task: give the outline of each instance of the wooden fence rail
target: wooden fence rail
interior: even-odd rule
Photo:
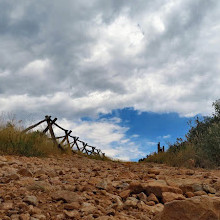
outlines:
[[[88,155],[98,155],[101,157],[105,157],[105,153],[102,153],[102,151],[93,146],[88,145],[88,143],[86,143],[83,141],[79,140],[79,137],[73,136],[71,135],[72,131],[63,128],[59,125],[56,123],[57,119],[58,118],[51,119],[51,116],[45,116],[45,119],[33,125],[32,125],[24,130],[23,131],[24,133],[29,131],[34,128],[44,123],[47,123],[47,125],[45,129],[42,132],[46,134],[49,133],[54,144],[59,148],[63,150],[64,150],[69,147],[70,148],[74,151],[79,151]],[[56,136],[53,128],[54,126],[58,128],[64,132],[64,135],[60,136]],[[60,139],[61,139],[61,141],[57,141]]]

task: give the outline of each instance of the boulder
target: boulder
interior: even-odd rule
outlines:
[[[154,217],[153,220],[165,220],[169,219],[176,220],[182,219],[187,220],[199,220],[197,219],[204,220],[218,220],[220,215],[220,198],[218,197],[200,196],[202,197],[195,197],[184,200],[178,200],[170,202],[165,204],[163,211]]]

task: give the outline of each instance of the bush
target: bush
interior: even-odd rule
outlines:
[[[164,163],[173,166],[181,166],[190,167],[192,166],[206,168],[212,168],[220,166],[220,111],[220,104],[217,100],[213,105],[215,109],[215,112],[212,117],[205,117],[201,119],[197,117],[194,122],[193,126],[191,122],[191,127],[189,131],[186,135],[186,140],[178,139],[174,144],[169,146],[168,152],[161,152],[157,154],[155,153],[144,160],[148,162]]]

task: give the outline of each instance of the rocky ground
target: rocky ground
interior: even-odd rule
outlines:
[[[11,219],[18,220],[37,220],[52,219],[56,220],[67,219],[106,220],[114,219],[173,220],[177,219],[192,220],[209,220],[220,220],[220,170],[199,170],[181,169],[160,165],[141,163],[130,163],[108,162],[89,159],[78,155],[64,157],[54,158],[33,158],[4,156],[0,156],[0,219],[5,220]]]

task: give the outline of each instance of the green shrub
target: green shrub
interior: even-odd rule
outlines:
[[[181,166],[190,167],[192,166],[206,168],[212,168],[220,166],[220,104],[217,100],[213,105],[215,109],[215,113],[210,117],[205,117],[201,119],[197,117],[194,122],[194,126],[191,122],[191,127],[189,131],[186,135],[186,140],[178,139],[174,144],[169,146],[169,148],[166,152],[154,153],[144,160],[148,162],[164,163],[173,166]]]

